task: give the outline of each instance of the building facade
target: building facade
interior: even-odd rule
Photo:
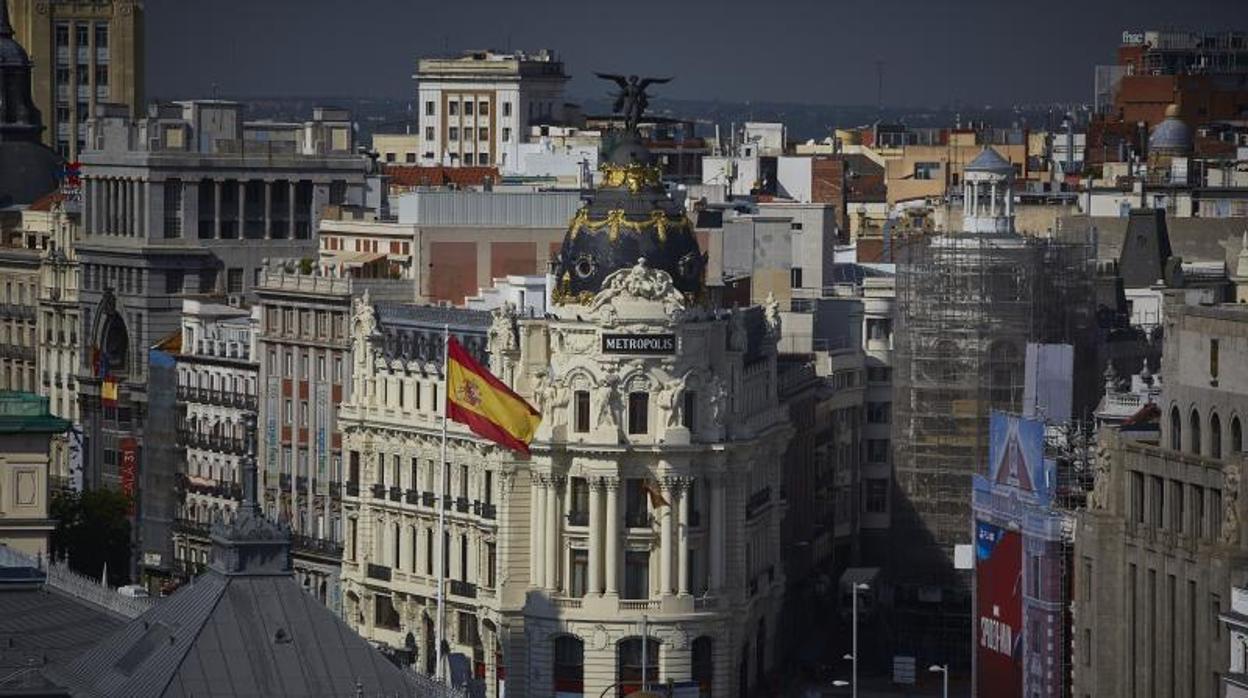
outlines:
[[[65,431],[69,426],[68,422],[49,413],[47,399],[29,392],[6,391],[0,391],[0,547],[11,548],[21,553],[47,562],[49,553],[49,537],[56,525],[49,512],[49,442],[51,436]]]
[[[337,611],[341,606],[338,566],[342,551],[341,484],[343,480],[342,439],[338,424],[338,407],[353,388],[352,357],[349,336],[352,280],[301,274],[272,269],[263,271],[257,292],[261,313],[256,357],[259,362],[258,409],[262,431],[259,445],[260,501],[270,519],[288,522],[295,536],[295,550],[303,559],[300,572],[319,590],[324,582],[326,604]]]
[[[1245,505],[1243,420],[1248,417],[1248,312],[1238,305],[1186,306],[1180,301],[1165,310],[1160,445],[1152,445],[1108,429],[1101,430],[1096,483],[1088,509],[1077,513],[1074,555],[1073,652],[1074,695],[1117,696],[1155,695],[1220,695],[1222,679],[1232,670],[1229,637],[1219,616],[1232,610],[1233,591],[1248,582],[1248,542],[1244,529]]]
[[[415,657],[427,671],[436,633],[438,550],[448,564],[447,638],[451,653],[464,655],[489,696],[505,691],[530,696],[595,695],[616,687],[623,693],[667,683],[717,695],[744,696],[764,681],[773,666],[786,579],[779,536],[786,507],[780,459],[793,433],[788,410],[779,400],[777,351],[782,322],[777,304],[727,311],[706,306],[703,268],[690,222],[664,192],[644,146],[627,135],[606,167],[604,183],[571,223],[554,271],[557,285],[547,317],[521,318],[509,304],[493,311],[486,342],[490,370],[534,405],[544,418],[525,459],[450,426],[445,471],[439,474],[442,383],[436,343],[416,362],[397,361],[378,338],[376,310],[362,304],[353,323],[356,369],[362,379],[343,420],[347,468],[347,540],[343,566],[350,620],[367,636]],[[437,507],[446,507],[449,529],[438,541]],[[600,232],[614,210],[617,230]]]
[[[533,123],[560,123],[564,118],[564,86],[568,79],[561,60],[548,49],[531,54],[523,52],[497,53],[490,51],[473,51],[451,58],[424,58],[418,62],[416,74],[421,142],[420,165],[430,165],[506,167],[519,161],[519,144]]]
[[[80,228],[80,208],[76,201],[58,197],[45,206],[35,206],[23,213],[24,229],[44,238],[40,260],[37,317],[37,363],[40,375],[40,393],[48,397],[52,414],[70,421],[70,430],[52,437],[50,478],[56,486],[81,488],[82,482],[82,464],[83,448],[77,389],[77,374],[80,363],[80,342],[81,314],[78,295],[80,270],[77,258],[76,244]]]
[[[137,117],[144,107],[145,11],[141,0],[107,0],[103,2],[8,0],[12,10],[12,19],[18,40],[29,50],[34,61],[33,88],[35,102],[49,128],[44,134],[44,142],[66,158],[74,161],[86,148],[87,124],[99,103],[126,104],[130,117]]]

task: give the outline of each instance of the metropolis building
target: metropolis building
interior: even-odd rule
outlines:
[[[572,220],[555,266],[554,303],[546,317],[523,317],[507,306],[493,313],[483,337],[468,320],[450,328],[472,353],[488,355],[490,370],[541,411],[542,421],[528,457],[511,453],[450,424],[444,490],[438,493],[443,359],[439,332],[405,341],[412,350],[398,353],[377,319],[391,310],[359,301],[352,320],[355,390],[339,415],[346,459],[343,583],[347,621],[365,636],[431,672],[437,624],[437,506],[447,508],[443,550],[447,564],[446,631],[453,673],[468,668],[489,695],[559,696],[631,693],[644,681],[719,696],[745,696],[775,663],[772,652],[786,577],[781,564],[781,458],[794,431],[777,392],[778,309],[774,306],[726,310],[712,308],[704,282],[704,261],[685,213],[665,194],[648,151],[626,136],[603,167],[602,183]]]

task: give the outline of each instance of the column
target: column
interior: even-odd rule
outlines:
[[[141,208],[141,188],[138,180],[131,180],[130,185],[132,196],[132,203],[130,221],[131,221],[129,234],[133,237],[141,237],[139,221]]]
[[[144,179],[141,185],[143,189],[142,206],[140,213],[142,231],[141,236],[146,238],[150,235],[151,223],[153,212],[151,211],[152,191],[152,183],[150,179]]]
[[[264,191],[265,195],[264,206],[264,239],[272,239],[272,204],[273,180],[266,180],[264,183]]]
[[[294,239],[296,227],[295,216],[296,184],[298,183],[294,180],[290,180],[288,184],[289,188],[288,205],[288,228],[286,236],[289,239]]]
[[[618,574],[620,527],[620,517],[618,507],[618,498],[619,480],[615,478],[610,478],[605,481],[606,511],[605,540],[606,547],[605,595],[612,597],[618,596]]]
[[[718,591],[722,590],[723,580],[725,505],[725,483],[723,475],[714,478],[711,487],[712,498],[710,515],[711,519],[709,586],[711,590]]]
[[[115,202],[114,198],[115,192],[114,182],[112,178],[108,178],[104,180],[106,216],[105,214],[105,233],[109,234],[113,234],[115,230]]]
[[[677,549],[678,589],[679,596],[688,596],[690,592],[689,547],[689,522],[691,505],[690,496],[691,492],[688,481],[682,483],[678,491],[679,509],[679,527],[677,533],[678,545]]]
[[[558,571],[558,563],[563,547],[560,540],[559,522],[560,512],[562,508],[559,490],[561,482],[559,478],[551,477],[548,486],[548,500],[546,510],[547,517],[546,534],[546,543],[548,547],[545,558],[546,571],[545,576],[546,587],[553,590],[559,586]]]
[[[218,179],[213,179],[214,197],[214,218],[213,239],[221,239],[222,205],[222,181]]]
[[[237,183],[238,191],[238,223],[237,236],[240,240],[246,237],[245,229],[246,229],[245,213],[246,187],[246,181],[240,178]]]
[[[589,546],[588,555],[588,595],[598,595],[602,593],[602,581],[601,570],[603,553],[602,548],[603,533],[601,500],[603,485],[602,480],[598,478],[590,478],[588,485],[589,489],[589,517],[587,530]]]
[[[660,572],[660,596],[668,596],[672,590],[673,519],[674,513],[670,504],[661,515]],[[663,496],[669,503],[673,501],[673,491],[665,479],[662,485]]]
[[[533,532],[534,546],[533,568],[534,576],[533,585],[539,587],[545,587],[545,544],[546,540],[545,531],[545,513],[547,501],[547,490],[545,478],[539,476],[534,479],[535,507]]]
[[[990,185],[990,200],[989,204],[990,216],[995,217],[997,214],[997,186],[994,180]]]

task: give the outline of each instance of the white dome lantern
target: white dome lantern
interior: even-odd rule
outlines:
[[[1010,233],[1014,232],[1013,219],[1013,195],[1012,191],[1014,167],[993,148],[985,147],[977,157],[964,168],[963,197],[963,227],[965,231],[975,233]]]

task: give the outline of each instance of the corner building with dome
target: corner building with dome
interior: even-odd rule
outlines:
[[[602,167],[602,182],[572,221],[556,262],[552,305],[546,318],[521,317],[508,307],[495,311],[478,342],[469,326],[452,325],[452,333],[489,360],[489,369],[541,411],[542,421],[527,458],[488,443],[451,423],[445,498],[437,498],[435,465],[440,455],[442,357],[440,342],[398,342],[424,350],[397,353],[374,304],[357,301],[354,325],[356,391],[339,415],[348,465],[343,497],[347,520],[343,570],[346,619],[364,635],[431,672],[437,618],[435,544],[438,499],[445,500],[448,575],[446,629],[449,651],[484,684],[487,695],[570,696],[626,695],[641,688],[643,674],[651,690],[671,685],[704,696],[745,696],[770,672],[786,577],[781,565],[782,459],[793,430],[777,394],[777,307],[719,308],[710,305],[703,278],[705,261],[684,211],[667,196],[647,152],[634,136],[625,136]]]

